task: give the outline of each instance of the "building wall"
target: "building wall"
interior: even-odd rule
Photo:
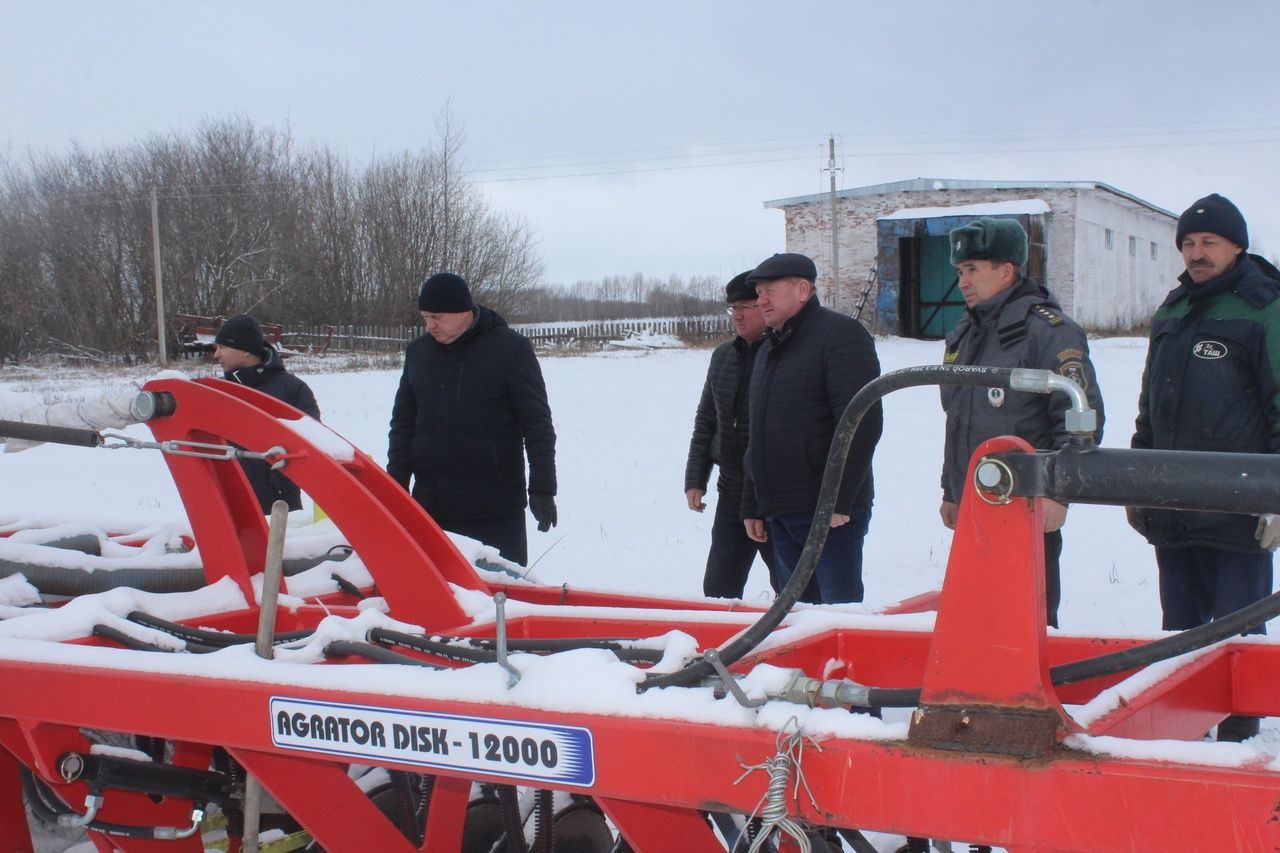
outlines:
[[[830,204],[827,200],[784,206],[787,250],[812,256],[818,267],[817,291],[824,304],[851,313],[857,295],[878,263],[886,259],[877,253],[877,219],[905,208],[942,207],[1039,198],[1048,203],[1052,211],[1044,217],[1047,260],[1045,283],[1067,312],[1088,328],[1124,328],[1145,322],[1181,270],[1180,257],[1173,247],[1176,220],[1102,189],[1028,188],[994,190],[964,189],[888,193],[875,196],[839,198],[837,204],[840,283],[834,294],[831,270]],[[873,325],[882,325],[876,311],[878,293],[872,292],[860,317]],[[1114,249],[1102,249],[1106,229],[1113,230]],[[1135,237],[1137,256],[1129,256],[1128,237]],[[1150,244],[1157,244],[1157,259],[1150,260]],[[883,271],[896,280],[896,269]]]
[[[1079,294],[1072,311],[1074,318],[1088,329],[1122,329],[1144,324],[1176,283],[1176,277],[1183,270],[1182,258],[1175,246],[1176,220],[1110,193],[1095,190],[1081,192],[1074,225],[1076,236],[1074,263]],[[1111,233],[1111,246],[1107,245],[1107,231]]]

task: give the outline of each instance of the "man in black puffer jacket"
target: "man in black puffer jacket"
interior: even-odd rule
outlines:
[[[779,583],[786,583],[798,562],[816,507],[827,456],[838,420],[855,393],[881,373],[872,337],[856,319],[820,306],[814,287],[816,268],[810,257],[786,252],[765,260],[747,278],[755,284],[768,330],[754,363],[750,389],[749,441],[746,455],[742,517],[749,536],[759,542],[772,541]],[[882,429],[882,408],[876,402],[856,431],[848,454],[827,542],[802,600],[821,603],[859,602],[863,599],[862,546],[869,525],[873,495],[872,457]]]
[[[452,273],[440,273],[427,278],[421,289],[418,306],[429,332],[409,344],[390,422],[387,473],[410,492],[440,526],[497,548],[504,558],[523,565],[527,563],[525,455],[529,466],[527,505],[544,533],[556,524],[555,434],[543,378],[531,344],[492,310],[474,305],[466,280]]]
[[[226,320],[215,335],[214,356],[224,371],[224,379],[252,388],[284,402],[317,419],[321,416],[314,395],[306,383],[286,370],[278,352],[265,342],[262,328],[256,319],[249,315],[236,315]],[[250,459],[239,461],[257,497],[264,514],[268,514],[275,500],[284,500],[292,511],[302,509],[301,490],[279,471],[273,471],[264,460]]]
[[[755,557],[758,552],[769,570],[771,584],[777,592],[772,546],[749,539],[740,516],[743,476],[743,460],[748,438],[748,397],[751,368],[766,328],[754,285],[747,283],[748,271],[735,276],[726,286],[726,299],[736,336],[714,349],[695,417],[685,472],[685,491],[688,508],[699,513],[705,509],[704,498],[712,466],[718,465],[717,500],[702,591],[708,597],[741,598]]]

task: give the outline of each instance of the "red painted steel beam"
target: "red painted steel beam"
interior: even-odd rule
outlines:
[[[1145,690],[1127,697],[1119,707],[1088,726],[1087,734],[1139,739],[1166,739],[1197,740],[1231,712],[1231,682],[1230,655],[1223,647],[1196,657]]]
[[[683,853],[724,853],[724,846],[701,814],[696,810],[651,804],[619,799],[597,797],[596,802],[636,853],[668,853],[677,848]]]
[[[914,748],[906,744],[833,739],[805,753],[804,773],[818,803],[817,811],[804,800],[793,806],[803,818],[816,823],[1043,849],[1271,849],[1260,845],[1280,843],[1272,817],[1280,796],[1280,775],[1268,772],[1106,759],[1055,751],[1048,760],[1030,761]],[[0,714],[19,715],[43,712],[60,723],[139,731],[172,739],[222,743],[239,750],[294,758],[297,753],[272,746],[268,701],[273,694],[357,704],[385,705],[390,697],[134,672],[107,672],[74,667],[24,668],[0,662],[0,678],[10,688],[0,699]],[[776,750],[774,731],[657,720],[560,713],[397,696],[396,708],[583,726],[591,730],[595,745],[596,781],[581,793],[679,809],[752,811],[765,788],[761,772],[734,786],[743,766],[757,764]],[[274,773],[269,789],[288,805],[315,795],[312,773]],[[343,820],[334,809],[307,809],[306,827],[337,832],[327,824]],[[439,774],[522,784],[518,778],[439,770]],[[97,698],[109,687],[131,701],[105,707]],[[357,796],[335,782],[315,783],[343,798]],[[424,768],[384,761],[363,761],[414,771]]]
[[[213,379],[196,381],[158,380],[147,384],[146,391],[173,393],[176,404],[174,414],[147,422],[157,439],[198,441],[220,444],[230,441],[260,452],[277,445],[290,452],[283,473],[320,502],[367,566],[395,617],[437,631],[470,622],[453,597],[450,582],[473,590],[486,587],[445,534],[408,495],[365,454],[352,447],[353,460],[339,463],[281,422],[301,420],[307,416],[265,394],[228,382]],[[233,463],[165,454],[190,519],[209,580],[230,575],[247,593],[248,575],[260,571],[265,553],[266,524],[239,467]]]
[[[33,853],[34,847],[23,804],[23,792],[19,761],[9,750],[0,746],[0,850],[9,851],[13,853]],[[11,721],[0,721],[1,726]]]
[[[313,837],[325,850],[340,851],[376,850],[380,853],[413,853],[417,850],[359,788],[347,774],[345,765],[296,755],[276,754],[234,748],[229,751]]]

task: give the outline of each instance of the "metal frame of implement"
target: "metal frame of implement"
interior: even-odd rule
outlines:
[[[974,495],[971,472],[933,632],[842,628],[746,657],[731,666],[739,674],[762,662],[822,676],[834,662],[863,685],[924,688],[905,741],[831,738],[804,754],[803,775],[812,795],[787,796],[790,815],[806,823],[999,845],[1014,852],[1157,849],[1256,851],[1280,849],[1280,773],[1272,770],[1100,756],[1067,748],[1062,741],[1073,732],[1138,740],[1195,739],[1229,713],[1280,715],[1280,648],[1236,639],[1201,653],[1083,729],[1062,706],[1087,702],[1123,674],[1054,688],[1048,667],[1137,645],[1138,640],[1045,636],[1040,501],[1023,498],[991,503]],[[224,747],[327,851],[457,851],[473,780],[562,789],[590,795],[637,853],[724,850],[702,811],[753,812],[767,781],[759,773],[735,785],[743,769],[777,753],[777,730],[577,713],[146,671],[106,640],[79,640],[121,660],[118,666],[70,664],[23,643],[19,651],[0,650],[0,850],[30,851],[19,770],[24,767],[76,808],[89,790],[60,774],[59,756],[89,751],[82,727],[133,733],[171,741],[173,765],[207,770],[214,746]],[[173,395],[174,412],[148,422],[157,439],[283,448],[288,476],[322,505],[369,569],[392,617],[436,633],[476,633],[450,586],[560,607],[555,615],[508,619],[510,637],[650,637],[678,628],[713,648],[755,620],[752,607],[486,583],[404,490],[358,449],[350,461],[334,460],[286,425],[300,413],[258,392],[217,381],[157,380],[146,390]],[[473,731],[543,732],[563,749],[589,750],[591,778],[531,777],[495,764],[479,770],[390,758],[329,754],[288,745],[280,711],[301,708],[371,709],[390,727],[408,720],[462,720]],[[262,569],[267,524],[238,466],[196,456],[167,455],[211,583],[229,577],[254,601],[250,577]],[[410,843],[347,776],[350,762],[436,774],[421,848]],[[111,790],[97,817],[115,824],[180,827],[191,822],[191,802]],[[355,615],[354,599],[337,593],[319,604],[278,612],[281,631],[312,627],[328,614]],[[89,833],[99,851],[200,851],[199,836],[169,841]],[[251,633],[258,614],[252,609],[199,619],[202,626]],[[1025,443],[1007,437],[986,443],[974,457],[1029,453]],[[591,606],[591,617],[575,615],[576,605]]]

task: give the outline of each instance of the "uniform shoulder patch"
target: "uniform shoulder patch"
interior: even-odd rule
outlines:
[[[948,351],[944,353],[943,364],[952,364],[958,359],[958,350],[956,351]]]
[[[1028,313],[1039,317],[1053,326],[1061,325],[1066,321],[1066,317],[1050,305],[1040,303],[1032,306]]]
[[[1061,363],[1058,372],[1063,376],[1076,382],[1082,389],[1087,391],[1089,387],[1086,371],[1082,362],[1073,360]]]

